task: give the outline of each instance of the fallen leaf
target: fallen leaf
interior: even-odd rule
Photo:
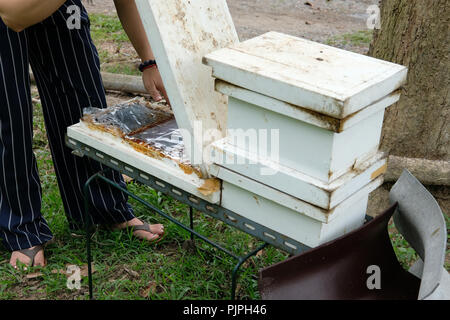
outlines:
[[[59,269],[61,270],[54,269],[50,271],[52,272],[50,273],[55,274],[63,274],[68,276],[65,270]]]
[[[307,0],[304,4],[312,7],[313,6],[312,3],[311,3],[308,1]]]
[[[139,277],[140,279],[140,274],[137,272],[131,269],[129,269],[125,267],[124,268],[125,272],[127,273],[134,278],[138,279]]]
[[[30,280],[30,279],[34,279],[40,277],[44,276],[42,275],[44,274],[40,272],[36,272],[34,273],[30,273],[26,275],[26,278]]]
[[[80,275],[83,277],[87,277],[88,275],[88,267],[87,265],[83,265],[81,268]],[[95,273],[96,271],[96,270],[93,264],[92,267],[92,273]]]
[[[256,257],[261,257],[263,254],[263,250],[262,250],[258,251],[258,253],[256,255]]]
[[[66,269],[55,269],[51,270],[51,273],[56,274],[62,274],[66,276],[67,277],[69,277],[74,274],[72,273],[67,273],[67,267],[71,265],[72,264],[66,264]],[[80,267],[80,276],[85,277],[89,276],[88,275],[88,266],[86,265],[84,265]],[[92,265],[92,273],[95,273],[96,271],[94,265]]]
[[[144,288],[143,288],[139,291],[139,295],[144,298],[148,298],[151,293],[152,295],[156,293],[157,284],[156,283],[156,282],[151,281],[148,286]]]
[[[122,175],[125,182],[125,183],[129,183],[133,181],[134,179],[128,176],[123,174],[124,175]]]

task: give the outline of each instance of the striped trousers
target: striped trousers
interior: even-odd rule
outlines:
[[[33,111],[30,88],[29,65],[31,65],[41,99],[48,139],[64,209],[71,229],[80,229],[83,225],[83,187],[88,178],[103,168],[101,164],[85,157],[81,158],[74,156],[64,142],[67,127],[79,122],[83,108],[91,106],[101,108],[106,107],[105,91],[102,84],[98,54],[90,36],[90,23],[86,12],[82,6],[81,0],[70,0],[46,20],[19,33],[9,30],[0,19],[0,236],[5,247],[12,251],[24,249],[47,242],[53,237],[49,227],[41,212],[41,188],[36,159],[33,150]],[[114,224],[131,220],[134,216],[125,194],[103,183],[93,183],[89,191],[92,222],[96,224]],[[69,15],[66,8],[71,5],[78,5],[81,9],[81,28],[69,30],[66,23]],[[109,171],[108,178],[125,187],[122,177],[118,172]]]

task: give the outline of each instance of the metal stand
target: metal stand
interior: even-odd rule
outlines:
[[[217,249],[238,260],[238,262],[232,272],[232,280],[231,299],[235,300],[235,292],[238,272],[243,263],[268,245],[266,242],[253,251],[246,255],[241,257],[236,255],[230,251],[226,249],[193,230],[193,208],[190,206],[190,227],[186,226],[177,220],[168,215],[151,204],[140,198],[104,176],[103,172],[99,172],[88,179],[84,187],[84,206],[85,210],[84,215],[86,223],[86,246],[88,270],[88,275],[89,293],[90,299],[93,299],[92,263],[91,246],[91,229],[89,209],[90,209],[89,196],[89,185],[96,180],[101,180],[106,183],[107,183],[125,193],[129,196],[173,223],[187,231],[190,232],[192,241],[196,236],[210,245]]]
[[[189,227],[165,213],[151,204],[140,198],[104,176],[103,172],[99,172],[89,178],[84,187],[84,213],[86,224],[86,246],[88,269],[89,293],[90,298],[93,299],[92,267],[91,244],[91,221],[89,213],[90,208],[89,195],[89,187],[92,182],[96,180],[100,180],[120,190],[129,196],[191,234],[191,240],[198,238],[215,248],[225,253],[238,261],[232,272],[232,281],[231,298],[235,299],[235,294],[238,272],[243,263],[270,244],[292,255],[296,255],[310,249],[310,248],[295,240],[289,238],[265,226],[259,224],[218,205],[212,204],[135,168],[93,148],[71,138],[66,137],[66,143],[70,148],[74,149],[74,154],[81,156],[86,156],[106,165],[110,168],[121,172],[142,183],[175,199],[190,206],[190,223]],[[265,243],[245,256],[238,256],[202,235],[194,230],[193,209],[200,211],[233,227],[257,238]]]

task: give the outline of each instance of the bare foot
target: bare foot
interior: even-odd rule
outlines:
[[[13,266],[16,270],[17,268],[17,261],[18,261],[28,266],[30,266],[31,262],[30,258],[24,254],[19,252],[20,251],[15,251],[11,253],[10,265]],[[44,250],[40,250],[36,255],[34,259],[34,262],[33,266],[40,266],[44,267],[46,263],[45,262]],[[33,249],[36,247],[33,247],[29,249]]]
[[[164,234],[164,226],[161,224],[156,224],[154,225],[150,225],[150,232],[142,230],[135,230],[133,233],[137,238],[150,241],[154,241],[158,239],[159,239],[160,236]],[[144,223],[140,220],[137,218],[132,219],[132,220],[122,223],[113,226],[113,229],[120,230],[122,230],[128,227],[137,226],[143,225]]]

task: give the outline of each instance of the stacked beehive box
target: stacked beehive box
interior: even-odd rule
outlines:
[[[208,54],[204,59],[204,63],[212,67],[212,73],[216,81],[216,90],[228,96],[228,136],[214,144],[213,157],[215,163],[210,166],[209,173],[223,180],[222,205],[254,221],[270,227],[280,233],[313,247],[359,227],[364,221],[369,193],[381,185],[387,165],[385,156],[378,151],[385,109],[400,99],[399,89],[406,80],[407,71],[405,67],[291,36],[270,32],[259,37]]]

